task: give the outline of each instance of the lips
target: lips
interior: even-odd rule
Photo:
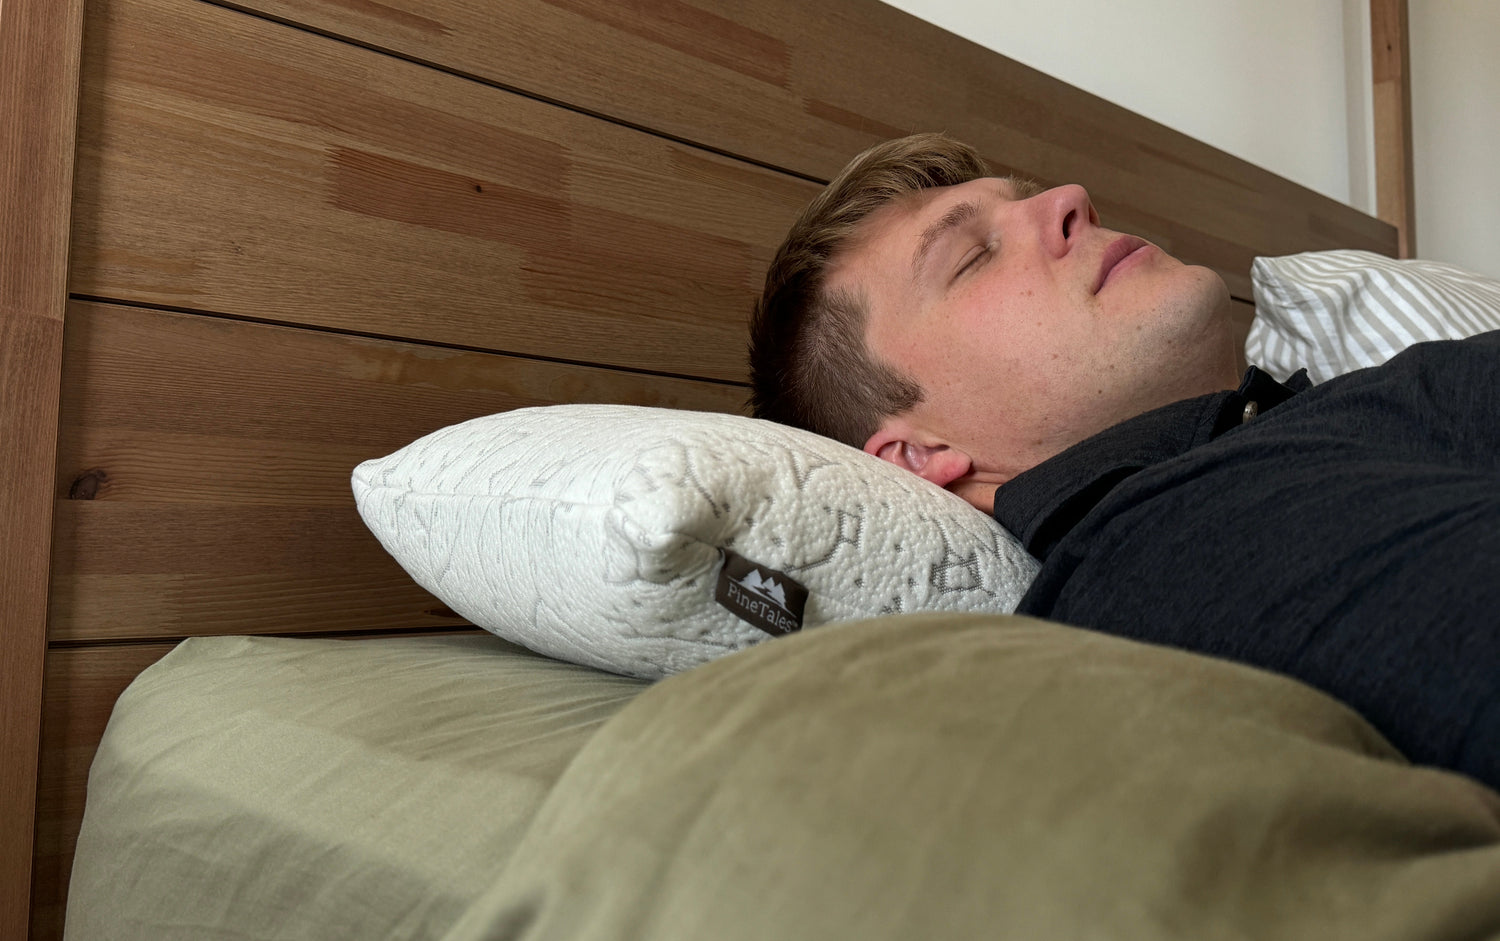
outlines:
[[[1109,244],[1105,250],[1093,289],[1093,293],[1097,294],[1103,287],[1110,273],[1119,263],[1139,249],[1148,246],[1149,242],[1134,236],[1122,236]]]

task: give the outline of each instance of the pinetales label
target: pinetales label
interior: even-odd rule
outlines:
[[[772,635],[779,636],[798,631],[803,627],[803,618],[808,592],[805,587],[784,573],[750,561],[727,549],[723,549],[724,563],[717,582],[716,599],[719,604],[750,624]]]

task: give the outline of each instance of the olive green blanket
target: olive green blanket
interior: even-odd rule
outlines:
[[[894,618],[822,629],[754,649],[658,684],[635,699],[593,737],[559,780],[501,877],[447,936],[448,941],[487,939],[1040,939],[1465,939],[1500,937],[1500,799],[1468,779],[1407,766],[1364,722],[1340,705],[1295,682],[1231,664],[1025,619],[946,615]]]
[[[190,640],[140,677],[121,699],[95,762],[69,903],[70,939],[445,938],[449,941],[912,939],[1500,939],[1500,797],[1466,778],[1408,765],[1352,711],[1296,682],[1240,666],[1018,617],[913,615],[830,626],[766,643],[652,686],[541,658],[485,636],[350,641],[217,638]]]

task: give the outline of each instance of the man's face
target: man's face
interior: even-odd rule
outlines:
[[[888,420],[865,449],[922,473],[926,451],[906,455],[891,444],[954,450],[969,462],[968,470],[947,481],[935,465],[922,475],[967,496],[960,484],[997,484],[1122,420],[1180,399],[1229,387],[1236,383],[1237,361],[1224,282],[1210,269],[1187,266],[1143,240],[1103,229],[1083,187],[1065,186],[1037,193],[1019,192],[1009,180],[986,178],[954,186],[920,191],[873,214],[830,274],[828,288],[850,290],[863,297],[867,308],[866,340],[870,353],[918,382],[926,392],[922,404]]]

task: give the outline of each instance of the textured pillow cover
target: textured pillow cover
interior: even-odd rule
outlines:
[[[1256,258],[1251,271],[1257,311],[1246,344],[1246,360],[1282,379],[1305,367],[1315,383],[1360,368],[1381,364],[1413,343],[1431,340],[1459,339],[1500,328],[1500,282],[1447,264],[1418,260],[1396,260],[1368,251],[1342,250]]]
[[[956,496],[870,455],[808,432],[740,416],[617,405],[561,405],[515,410],[450,426],[354,470],[352,485],[360,513],[377,538],[417,582],[476,625],[548,656],[633,676],[659,678],[798,628],[835,621],[919,610],[1010,612],[1036,573],[1036,563],[1009,533]],[[803,610],[797,612],[798,587],[807,590]]]

